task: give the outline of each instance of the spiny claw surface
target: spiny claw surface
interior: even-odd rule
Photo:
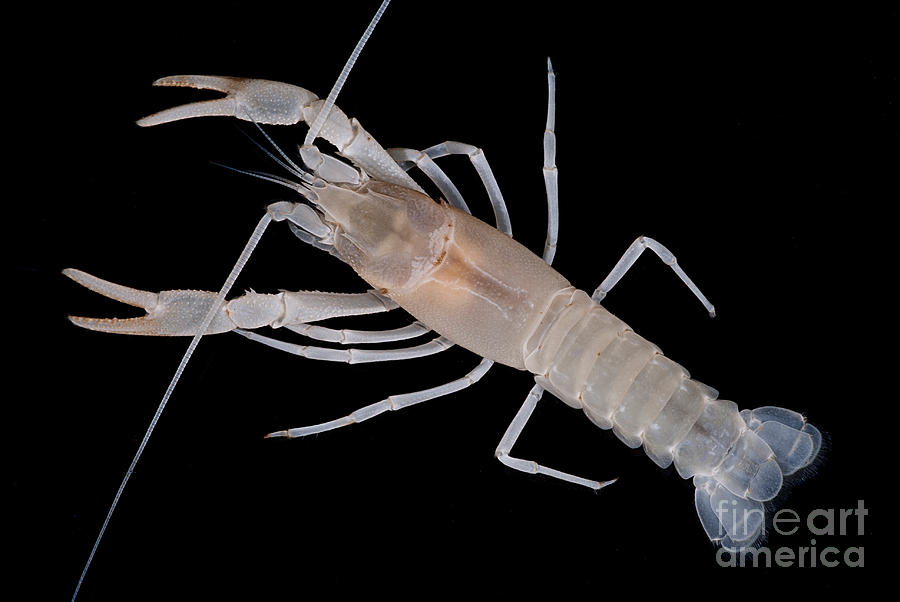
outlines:
[[[110,282],[76,269],[63,269],[63,274],[89,289],[109,298],[134,306],[143,308],[147,312],[147,316],[132,318],[93,318],[74,316],[68,317],[74,324],[88,329],[112,333],[159,336],[191,336],[195,335],[216,297],[212,292],[189,290],[173,290],[156,293],[135,289]],[[223,304],[206,333],[211,334],[226,332],[234,329],[235,325],[227,313]]]
[[[179,75],[160,78],[154,82],[153,86],[184,87],[215,90],[226,93],[225,98],[196,102],[170,108],[138,120],[137,124],[141,126],[152,126],[188,118],[214,116],[229,116],[261,124],[290,125],[303,121],[303,109],[317,99],[316,95],[300,87],[285,83],[266,80],[219,76]]]

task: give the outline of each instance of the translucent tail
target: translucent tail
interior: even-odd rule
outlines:
[[[740,413],[747,427],[729,452],[726,458],[711,476],[695,476],[695,503],[699,518],[709,538],[729,549],[738,549],[753,545],[763,533],[765,524],[765,502],[775,499],[782,488],[784,479],[810,464],[818,456],[822,439],[820,432],[799,413],[779,407],[765,406],[751,411],[746,409]]]

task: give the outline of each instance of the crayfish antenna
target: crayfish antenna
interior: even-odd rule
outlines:
[[[391,0],[384,0],[356,45],[331,90],[323,106],[309,130],[304,140],[304,146],[312,145],[325,123],[333,107],[337,97],[354,65],[371,34]]]
[[[141,442],[122,480],[109,509],[77,583],[71,601],[75,600],[93,559],[123,492],[140,458],[171,395],[199,342],[219,312],[227,295],[273,217],[267,212],[257,225],[222,287],[213,300],[197,332],[193,337],[174,374],[153,416]],[[123,289],[130,291],[136,290],[95,279],[101,283],[110,284],[115,287],[109,291],[117,295],[121,295]],[[87,286],[80,278],[80,274],[88,275],[76,270],[69,270],[66,275]],[[145,291],[135,291],[140,294],[133,300],[148,301],[150,297],[144,297]]]

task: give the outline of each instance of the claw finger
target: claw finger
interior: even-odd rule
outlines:
[[[85,287],[106,297],[134,306],[142,308],[149,311],[158,304],[159,294],[128,287],[110,282],[76,269],[68,268],[63,270],[63,274]]]
[[[68,316],[69,320],[74,324],[83,328],[103,332],[123,334],[142,335],[160,335],[158,323],[145,317],[129,318],[94,318],[78,316]]]
[[[216,116],[236,116],[237,106],[233,98],[227,97],[222,99],[203,101],[177,106],[152,114],[137,121],[137,126],[148,127],[189,118]]]
[[[228,94],[238,91],[242,82],[247,80],[241,78],[222,76],[182,75],[170,76],[160,78],[153,82],[152,86],[165,87],[188,87],[198,89],[207,89],[219,91]]]

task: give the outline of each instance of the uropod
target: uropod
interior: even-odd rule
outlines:
[[[495,363],[534,373],[536,383],[500,441],[495,455],[512,469],[549,476],[599,490],[610,483],[517,457],[513,447],[545,391],[581,410],[599,427],[610,430],[629,447],[641,447],[661,468],[673,465],[682,477],[694,480],[696,511],[709,538],[730,546],[751,545],[764,529],[765,505],[779,493],[784,479],[811,462],[819,451],[820,435],[799,413],[771,405],[745,411],[690,377],[687,371],[599,304],[646,249],[673,269],[710,314],[714,308],[661,242],[640,236],[591,295],[578,289],[551,268],[557,241],[554,74],[548,61],[549,104],[544,141],[544,170],[549,219],[546,244],[540,258],[514,241],[503,195],[483,151],[472,144],[445,141],[423,150],[385,148],[329,100],[293,85],[261,80],[206,76],[176,76],[159,79],[157,85],[212,89],[223,93],[225,98],[182,106],[144,118],[140,125],[151,126],[193,117],[224,114],[259,124],[307,124],[311,130],[297,157],[270,151],[286,175],[264,175],[294,190],[297,200],[271,204],[225,285],[219,292],[180,290],[153,292],[115,284],[73,268],[65,274],[95,292],[146,310],[145,317],[122,319],[72,318],[77,325],[106,332],[192,337],[191,351],[203,335],[235,331],[252,340],[313,360],[359,363],[408,360],[442,352],[455,344],[484,358],[474,369],[429,390],[399,393],[319,424],[286,428],[269,436],[296,438],[344,427],[474,386]],[[364,293],[280,292],[228,296],[229,290],[260,237],[272,221],[285,222],[300,239],[350,265],[372,288]],[[492,203],[495,227],[470,217],[463,196],[437,165],[447,155],[461,155],[469,159]],[[417,320],[408,326],[387,330],[329,329],[318,324],[328,318],[405,310]],[[263,327],[285,328],[304,338],[289,343],[256,332]],[[441,193],[441,201],[426,196],[410,170],[420,170]],[[319,151],[315,138],[326,139],[347,162]],[[371,349],[368,344],[388,342],[394,347]]]

